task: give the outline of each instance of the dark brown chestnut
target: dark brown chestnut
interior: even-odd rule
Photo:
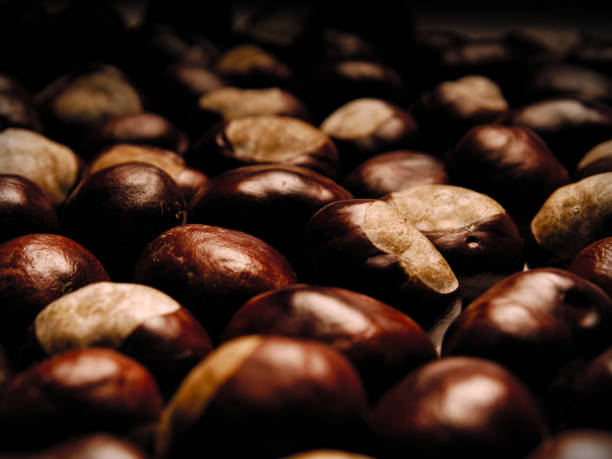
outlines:
[[[599,287],[568,271],[550,268],[541,268],[515,274],[498,283],[470,304],[450,327],[445,337],[442,350],[444,355],[469,355],[491,359],[500,363],[515,373],[536,390],[541,390],[563,366],[576,357],[594,355],[609,346],[612,323],[612,301]]]
[[[196,224],[187,224],[169,230],[157,237],[146,247],[136,265],[134,272],[135,282],[152,286],[170,295],[195,315],[215,340],[235,312],[242,304],[255,295],[296,282],[295,274],[286,259],[275,249],[260,239],[242,232],[218,227]]]
[[[54,233],[58,231],[59,225],[58,217],[51,197],[33,182],[24,176],[11,174],[0,174],[0,243],[19,236],[32,233]]]
[[[102,169],[83,180],[66,201],[61,218],[61,226],[63,233],[82,244],[98,257],[113,280],[124,281],[131,279],[131,271],[134,263],[146,245],[161,233],[186,221],[186,206],[183,195],[177,184],[167,173],[152,165],[140,162],[130,162]]]
[[[4,437],[3,446],[9,450],[33,450],[80,435],[100,431],[141,438],[149,435],[162,410],[162,399],[156,384],[148,370],[137,362],[113,350],[98,348],[70,351],[51,358],[15,376],[9,383],[0,397],[0,420]],[[34,437],[31,428],[37,433]]]
[[[378,441],[380,457],[416,457],[441,459],[451,457],[492,458],[521,458],[540,443],[546,433],[545,423],[536,401],[527,388],[511,373],[501,366],[487,360],[465,357],[449,357],[427,364],[409,374],[383,397],[374,408],[369,420],[374,437]]]
[[[341,288],[295,284],[258,295],[243,305],[232,318],[224,333],[225,340],[248,334],[271,334],[319,341],[329,344],[345,355],[355,366],[359,372],[370,399],[375,400],[411,370],[424,363],[437,358],[435,347],[421,327],[403,313],[371,297]]]
[[[167,393],[171,393],[186,374],[212,350],[212,344],[206,332],[188,311],[174,300],[162,292],[145,285],[98,282],[78,289],[48,304],[35,318],[31,332],[33,346],[38,346],[45,355],[55,355],[69,350],[90,347],[109,347],[130,356],[144,365],[152,372],[161,388]]]
[[[568,266],[568,270],[594,283],[600,287],[612,298],[612,237],[609,237],[596,241],[584,248],[572,261]]]
[[[203,447],[214,456],[241,457],[275,457],[321,447],[344,447],[349,442],[354,445],[359,439],[359,428],[365,413],[366,401],[358,375],[347,359],[330,346],[318,342],[269,336],[251,335],[227,342],[214,351],[187,376],[164,411],[158,430],[156,449],[160,457],[198,457]],[[237,437],[242,441],[231,441]]]
[[[577,180],[600,173],[608,172],[612,172],[612,140],[608,140],[595,146],[584,155],[576,167],[575,176]]]
[[[526,457],[526,459],[575,459],[579,458],[600,459],[607,459],[612,457],[612,434],[608,431],[601,430],[573,429],[558,434],[547,439]]]

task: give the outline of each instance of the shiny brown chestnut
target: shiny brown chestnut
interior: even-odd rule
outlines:
[[[189,310],[204,325],[214,342],[231,317],[242,304],[255,295],[296,282],[292,268],[285,258],[275,249],[260,239],[242,232],[218,227],[198,224],[187,224],[168,230],[156,238],[145,248],[134,269],[134,281],[154,287],[168,294]]]
[[[612,298],[612,237],[609,237],[596,241],[584,248],[572,261],[568,266],[568,270],[594,283],[600,287]]]
[[[142,146],[127,144],[118,144],[103,150],[100,154],[93,158],[86,172],[88,174],[92,174],[102,169],[129,162],[142,162],[150,164],[159,168],[172,177],[183,193],[187,205],[189,203],[198,189],[206,184],[208,179],[203,173],[197,170],[186,166],[185,160],[177,153],[167,150],[154,147]]]
[[[30,346],[38,348],[45,355],[54,355],[73,349],[92,347],[108,347],[128,355],[146,366],[153,374],[164,392],[171,393],[186,374],[213,349],[210,338],[199,322],[181,305],[162,292],[144,285],[103,282],[97,282],[67,294],[48,304],[36,317],[32,325]]]
[[[593,242],[608,236],[612,233],[612,171],[591,176],[574,183],[559,188],[547,199],[531,222],[531,232],[535,240],[540,247],[549,252],[563,262],[568,263],[584,248]]]
[[[528,389],[511,373],[501,366],[487,360],[465,357],[449,357],[425,365],[410,373],[383,397],[374,408],[369,419],[370,428],[379,446],[378,457],[418,457],[439,459],[451,457],[492,458],[521,458],[540,443],[546,433],[545,423],[536,401]]]
[[[499,203],[488,196],[465,188],[449,185],[424,185],[388,194],[381,199],[394,207],[428,238],[447,261],[459,279],[461,295],[466,305],[498,281],[511,274],[522,270],[524,264],[523,241],[513,220]]]
[[[35,450],[76,436],[100,431],[145,439],[152,434],[153,423],[157,422],[163,407],[161,396],[154,380],[146,368],[135,361],[113,350],[98,348],[70,351],[48,359],[17,375],[10,381],[0,397],[0,420],[4,437],[3,446],[9,450]],[[31,434],[33,428],[37,435]]]
[[[449,180],[444,162],[433,156],[425,153],[409,150],[398,150],[377,155],[363,162],[345,176],[342,184],[358,198],[379,198],[389,193],[425,184],[448,184]]]
[[[21,175],[32,181],[49,194],[55,205],[63,203],[67,196],[78,180],[79,168],[79,158],[70,148],[55,142],[42,135],[29,130],[17,128],[10,128],[0,132],[0,173]]]
[[[341,447],[358,442],[360,433],[359,428],[365,413],[366,401],[358,375],[347,359],[330,346],[318,342],[270,336],[252,335],[232,340],[222,345],[201,362],[185,379],[164,411],[159,425],[156,446],[157,454],[162,457],[197,457],[204,447],[213,456],[241,457],[275,457],[321,447]]]
[[[541,268],[515,274],[498,283],[470,304],[453,323],[446,334],[442,349],[443,355],[469,355],[490,359],[502,364],[539,392],[562,367],[574,358],[596,354],[607,347],[612,326],[612,301],[599,287],[568,271],[550,268]]]
[[[224,171],[245,165],[267,163],[289,164],[308,168],[333,178],[338,173],[338,153],[335,145],[326,134],[312,125],[296,118],[273,115],[254,115],[228,121],[213,128],[198,140],[186,156],[188,164],[212,176]]]
[[[140,162],[130,162],[102,169],[83,180],[66,201],[61,218],[62,232],[82,244],[98,257],[114,281],[130,280],[133,265],[145,246],[161,233],[186,221],[186,206],[183,195],[177,184],[167,173],[152,165]]]
[[[59,225],[58,217],[51,197],[33,182],[24,176],[12,174],[0,174],[0,243],[19,236],[32,233],[54,233],[58,231]]]
[[[529,222],[552,192],[570,182],[568,172],[551,152],[541,138],[530,129],[518,126],[504,126],[496,124],[483,124],[470,129],[461,139],[447,157],[448,166],[453,183],[484,193],[492,197],[505,207],[515,219]]]
[[[332,346],[345,355],[358,370],[370,399],[375,400],[411,370],[424,363],[437,358],[435,347],[421,327],[403,313],[373,298],[346,289],[302,284],[295,284],[258,295],[243,305],[232,318],[223,335],[226,340],[249,334],[269,334],[320,341]]]
[[[572,429],[560,433],[548,438],[538,447],[527,456],[526,459],[575,459],[579,458],[598,459],[607,459],[612,457],[612,434],[608,431],[600,430]]]
[[[310,219],[305,231],[305,254],[309,261],[315,283],[339,286],[370,295],[401,310],[415,320],[428,331],[451,310],[459,285],[457,279],[447,262],[427,238],[392,206],[380,200],[366,199],[354,199],[333,202],[325,206]]]
[[[330,179],[309,169],[294,166],[269,164],[265,165],[246,166],[228,171],[213,178],[195,194],[189,209],[189,223],[200,223],[224,227],[246,232],[262,239],[277,249],[293,262],[300,257],[302,233],[309,219],[323,206],[334,201],[353,198],[350,193]]]
[[[8,241],[0,246],[0,303],[4,319],[0,327],[3,343],[11,353],[15,353],[24,340],[26,331],[36,316],[47,304],[68,293],[91,283],[108,280],[108,276],[100,262],[92,253],[76,242],[66,237],[52,234],[29,234]]]
[[[600,173],[608,172],[612,172],[612,140],[608,140],[595,146],[584,155],[576,167],[575,176],[577,180]]]
[[[341,166],[344,171],[348,171],[361,162],[377,154],[397,148],[407,148],[414,145],[418,136],[418,128],[415,121],[411,115],[399,107],[384,100],[372,98],[360,98],[351,101],[338,108],[322,122],[320,129],[330,137],[339,150]]]

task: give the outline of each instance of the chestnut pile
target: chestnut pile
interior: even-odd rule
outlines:
[[[612,458],[612,41],[584,33],[562,49],[541,34],[510,30],[489,38],[419,28],[406,1],[281,2],[93,1],[60,2],[13,0],[0,3],[0,124],[0,458],[277,458],[312,459],[423,458]]]

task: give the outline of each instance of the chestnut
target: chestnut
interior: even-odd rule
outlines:
[[[82,244],[98,257],[114,281],[130,280],[132,267],[145,246],[161,233],[186,221],[186,205],[181,191],[176,183],[167,173],[152,165],[140,162],[130,162],[99,170],[83,180],[66,201],[61,218],[62,232]]]
[[[300,453],[288,456],[282,459],[373,459],[368,456],[346,452],[338,450],[314,450]]]
[[[91,283],[108,280],[108,276],[103,267],[96,257],[81,245],[64,236],[52,234],[28,234],[8,241],[0,245],[0,303],[4,319],[0,326],[0,333],[3,343],[12,354],[24,343],[26,331],[38,313],[49,303],[65,294]]]
[[[612,171],[591,176],[574,183],[559,188],[547,199],[531,222],[531,231],[535,240],[542,248],[551,253],[563,262],[569,262],[585,247],[595,241],[608,236],[612,233]]]
[[[156,288],[168,294],[189,310],[204,325],[214,342],[233,314],[242,304],[255,295],[296,282],[295,274],[286,259],[275,249],[260,239],[242,232],[218,227],[198,224],[187,224],[170,229],[157,237],[143,251],[134,269],[134,281]]]
[[[17,91],[4,90],[0,89],[0,129],[4,129],[8,127],[17,127],[39,132],[43,131],[37,110],[32,102],[22,94]]]
[[[224,171],[248,164],[274,163],[287,164],[305,167],[333,178],[338,172],[338,153],[335,145],[325,133],[310,124],[296,118],[274,115],[254,115],[228,121],[214,127],[200,138],[186,156],[188,164],[212,176]]]
[[[79,160],[77,156],[70,148],[55,142],[40,134],[29,130],[18,128],[10,128],[0,132],[0,173],[21,175],[31,180],[48,193],[55,205],[62,204],[77,181],[79,170]]]
[[[584,155],[576,167],[575,176],[577,180],[600,173],[607,172],[612,172],[612,140],[608,140],[595,146]]]
[[[189,209],[189,223],[201,223],[240,230],[260,238],[279,250],[293,262],[301,257],[301,236],[308,221],[320,208],[333,201],[353,198],[349,192],[328,178],[309,169],[295,166],[267,164],[263,165],[246,166],[230,170],[213,178],[195,194]]]
[[[24,176],[11,174],[0,174],[0,243],[19,236],[31,233],[53,233],[57,232],[59,225],[58,217],[51,197],[36,184]]]
[[[284,63],[271,53],[259,46],[254,44],[242,44],[228,49],[217,59],[214,68],[223,78],[228,80],[236,86],[246,88],[263,88],[277,86],[285,86],[293,75],[291,69]]]
[[[600,287],[612,298],[612,237],[608,237],[594,242],[583,249],[579,253],[571,262],[568,267],[568,270],[594,283]]]
[[[449,180],[446,167],[443,161],[429,154],[411,150],[399,150],[376,155],[361,163],[345,176],[342,185],[352,192],[356,198],[379,198],[389,193],[425,184],[448,184]]]
[[[424,363],[437,358],[436,348],[421,327],[403,313],[375,299],[359,293],[335,287],[316,286],[303,284],[295,284],[260,294],[245,303],[232,318],[223,335],[226,340],[249,334],[270,334],[321,341],[334,347],[348,358],[359,372],[370,399],[375,400],[411,370]]]
[[[32,325],[30,346],[39,348],[45,355],[54,355],[72,349],[91,347],[109,347],[130,356],[150,369],[164,392],[173,391],[184,376],[213,349],[210,338],[197,320],[184,308],[174,300],[162,292],[144,285],[103,282],[98,282],[80,288],[49,303],[36,317]]]
[[[526,457],[526,459],[574,459],[578,458],[601,459],[606,459],[612,457],[612,435],[609,431],[599,430],[574,429],[562,432],[547,439]]]
[[[471,303],[451,325],[444,339],[442,350],[443,355],[469,355],[490,359],[502,364],[539,392],[564,365],[574,358],[597,354],[609,345],[612,326],[612,300],[596,285],[570,272],[552,268],[540,268],[514,274],[499,282]]]
[[[353,199],[333,202],[320,209],[309,221],[305,231],[305,252],[310,264],[314,283],[337,286],[367,294],[401,310],[429,331],[452,309],[459,285],[457,279],[447,262],[427,238],[392,206],[380,200],[366,199]]]
[[[602,72],[608,75],[612,75],[612,58],[611,60],[612,41],[609,37],[597,36],[587,33],[582,33],[580,37],[581,39],[570,51],[568,58],[569,61],[580,65],[584,65],[597,71]]]
[[[185,379],[164,411],[159,425],[156,446],[158,456],[184,458],[198,457],[204,446],[212,457],[273,457],[321,447],[344,447],[350,442],[356,444],[366,407],[366,401],[358,375],[347,359],[330,346],[318,342],[271,336],[250,335],[229,341],[218,348],[193,369]]]
[[[488,196],[465,188],[448,185],[424,185],[388,194],[381,199],[394,207],[411,223],[429,239],[450,265],[459,280],[461,296],[466,303],[474,299],[498,281],[511,274],[522,270],[524,264],[523,241],[513,220],[501,205]]]
[[[329,136],[338,148],[342,169],[348,171],[366,159],[382,152],[394,149],[413,146],[418,135],[418,128],[412,116],[397,106],[381,99],[369,98],[361,98],[349,102],[338,108],[325,119],[319,128]]]
[[[106,432],[146,439],[149,435],[162,410],[162,399],[155,382],[148,370],[137,362],[113,350],[98,348],[90,348],[66,352],[48,359],[17,375],[9,382],[0,397],[0,422],[3,434],[3,447],[8,450],[35,450],[85,433]]]
[[[410,373],[375,405],[369,419],[369,425],[379,449],[377,456],[388,457],[410,457],[445,458],[452,457],[489,458],[521,458],[540,443],[546,433],[545,422],[535,399],[525,385],[502,366],[487,360],[467,357],[449,357],[426,364]]]
[[[504,126],[496,124],[484,124],[474,127],[464,134],[454,149],[449,153],[447,160],[452,182],[459,185],[487,194],[504,206],[514,218],[523,222],[529,222],[553,191],[570,182],[568,171],[551,152],[541,138],[529,128],[518,126]]]

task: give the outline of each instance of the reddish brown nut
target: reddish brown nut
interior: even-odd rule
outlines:
[[[171,392],[191,369],[212,350],[212,344],[205,330],[189,312],[174,300],[160,291],[144,285],[99,282],[81,288],[50,303],[35,318],[32,331],[32,345],[37,347],[46,355],[55,355],[69,350],[90,347],[109,347],[130,356],[150,369],[164,392]]]
[[[522,270],[524,264],[523,241],[514,222],[502,206],[490,197],[465,188],[448,185],[423,185],[418,187],[392,193],[382,198],[386,202],[394,207],[428,238],[448,262],[459,279],[461,294],[465,303],[473,300],[495,283],[510,274]]]
[[[255,115],[225,122],[211,130],[201,138],[187,155],[187,163],[209,175],[215,175],[226,170],[249,164],[274,163],[302,166],[331,177],[337,175],[338,165],[338,153],[336,147],[327,135],[312,125],[295,118],[272,115]]]
[[[55,205],[61,204],[78,180],[79,167],[79,160],[77,156],[70,148],[52,141],[37,133],[24,129],[10,128],[0,132],[0,173],[21,175],[32,181],[49,194]]]
[[[600,287],[612,298],[612,237],[607,237],[591,244],[583,249],[572,261],[568,267],[568,270],[594,283]]]
[[[208,179],[203,173],[197,170],[187,167],[183,158],[177,153],[167,150],[152,147],[123,144],[119,144],[110,147],[104,150],[92,160],[87,173],[92,174],[102,169],[129,162],[142,162],[150,164],[159,168],[172,177],[183,193],[186,203],[189,203],[198,189],[206,184]]]
[[[158,114],[145,112],[120,115],[108,119],[92,129],[91,137],[96,146],[96,150],[100,151],[105,146],[116,144],[133,144],[157,147],[173,151],[181,155],[187,150],[189,143],[187,136],[171,122]]]
[[[292,268],[280,253],[260,239],[238,231],[211,226],[195,224],[188,224],[171,229],[160,235],[146,247],[136,265],[134,272],[135,282],[152,286],[170,295],[195,315],[215,340],[237,309],[250,298],[260,293],[287,285],[296,281]]]
[[[4,319],[0,327],[3,344],[13,352],[23,343],[25,332],[39,312],[49,303],[63,295],[91,283],[108,280],[108,276],[99,261],[87,249],[70,239],[59,235],[45,234],[29,234],[8,241],[0,246],[0,303]]]
[[[58,217],[51,197],[32,181],[23,176],[11,174],[0,174],[0,243],[19,236],[32,233],[52,233],[57,232],[59,225]]]
[[[515,274],[498,283],[470,304],[450,327],[444,339],[443,355],[469,355],[491,359],[500,363],[538,390],[548,383],[560,368],[575,357],[594,355],[609,346],[612,324],[612,300],[597,286],[570,272],[552,268],[546,269],[541,268]]]
[[[380,446],[380,454],[384,457],[425,457],[438,459],[452,457],[491,458],[520,458],[539,444],[547,431],[536,401],[527,388],[515,377],[501,366],[487,360],[461,357],[451,357],[427,364],[411,373],[401,382],[387,393],[374,408],[370,420],[370,427]]]
[[[608,140],[595,146],[585,154],[577,165],[575,175],[576,179],[579,180],[595,174],[607,172],[612,172],[612,140]]]
[[[335,287],[325,287],[295,284],[283,288],[264,293],[253,298],[240,308],[230,322],[224,333],[225,340],[248,334],[269,334],[320,341],[332,346],[345,355],[355,366],[359,372],[367,393],[373,401],[411,370],[426,362],[438,358],[433,344],[420,326],[407,316],[395,309],[373,298],[351,291]]]
[[[114,281],[130,280],[134,263],[146,245],[161,233],[186,221],[186,206],[183,195],[174,180],[167,173],[156,167],[142,162],[133,162],[118,165],[100,170],[83,180],[67,200],[61,218],[61,225],[63,233],[81,243],[98,257]]]
[[[612,435],[609,431],[599,430],[590,430],[583,429],[579,430],[571,430],[565,431],[547,439],[537,448],[528,455],[526,459],[574,459],[578,458],[601,459],[607,459],[612,457]]]
[[[377,154],[396,148],[409,147],[414,144],[418,135],[418,129],[416,123],[410,114],[399,107],[381,99],[369,98],[359,98],[339,107],[324,120],[320,127],[322,131],[326,133],[338,147],[342,169],[347,172],[364,160]]]
[[[333,202],[325,206],[310,219],[305,232],[306,245],[305,252],[311,263],[313,277],[317,283],[339,286],[370,295],[403,311],[428,330],[447,313],[456,296],[458,282],[447,262],[426,237],[393,207],[380,200],[356,199]]]
[[[215,70],[224,78],[230,81],[238,87],[250,88],[280,86],[285,85],[292,76],[292,72],[290,68],[273,55],[259,46],[251,44],[242,44],[234,47],[227,50],[220,56],[215,65]]]
[[[607,172],[588,177],[579,181],[562,187],[555,191],[546,201],[531,222],[531,232],[536,242],[545,250],[551,253],[563,262],[569,262],[584,248],[593,242],[608,236],[612,233],[612,172]]]
[[[447,158],[450,172],[453,182],[491,196],[507,209],[513,217],[520,220],[529,221],[554,190],[569,183],[570,179],[567,171],[551,152],[541,138],[528,128],[517,126],[505,126],[494,124],[485,124],[473,128],[465,134]]]
[[[158,430],[156,452],[163,457],[197,457],[204,447],[213,455],[232,457],[275,457],[314,448],[347,446],[347,440],[354,445],[359,439],[359,427],[366,409],[366,402],[359,378],[349,361],[333,348],[320,343],[279,337],[253,335],[233,340],[221,346],[200,363],[186,378],[164,411]]]
[[[143,431],[149,431],[160,416],[162,408],[162,398],[151,375],[144,367],[133,360],[115,351],[98,348],[70,351],[51,358],[14,377],[6,387],[0,399],[0,420],[4,437],[3,446],[17,450],[36,449],[79,435],[101,431],[129,436],[143,435]]]
[[[349,192],[328,178],[311,170],[295,166],[279,165],[254,165],[230,170],[215,177],[195,195],[189,210],[189,222],[200,223],[224,227],[246,232],[262,239],[279,250],[293,262],[301,254],[301,238],[307,222],[320,208],[333,201],[352,198]]]
[[[449,182],[445,164],[439,159],[424,153],[408,150],[400,150],[377,155],[363,162],[344,177],[342,184],[358,198],[378,198],[392,192],[410,188],[414,186],[429,184],[445,184]]]

